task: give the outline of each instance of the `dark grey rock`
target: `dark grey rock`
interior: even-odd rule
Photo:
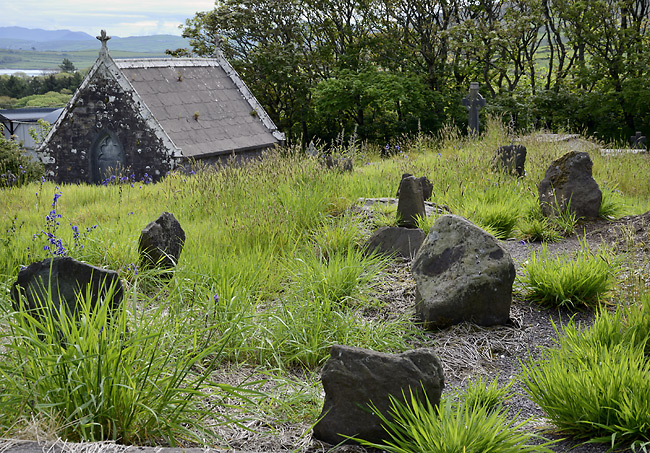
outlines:
[[[521,177],[525,176],[525,164],[527,152],[526,146],[521,145],[509,145],[505,146],[502,146],[497,149],[493,162],[495,167],[499,170]]]
[[[577,217],[591,218],[598,218],[602,199],[602,193],[592,175],[592,169],[593,165],[588,153],[584,152],[571,151],[551,163],[538,187],[539,200],[542,211],[545,216],[556,216],[558,207],[563,212],[568,204]]]
[[[95,306],[98,299],[104,299],[113,285],[112,309],[118,307],[123,297],[123,288],[117,272],[104,269],[80,262],[68,257],[56,257],[33,263],[20,271],[11,291],[14,310],[29,309],[39,310],[50,292],[54,306],[58,308],[63,304],[67,307],[68,312],[71,316],[77,313],[77,296],[80,292],[84,296],[89,292],[91,296],[91,307]]]
[[[465,321],[484,326],[508,324],[515,270],[513,261],[508,253],[495,238],[464,218],[452,215],[443,215],[437,219],[412,263],[412,271],[416,286],[416,312],[426,328],[431,329],[442,328]]]
[[[413,176],[409,176],[402,179],[399,188],[399,197],[397,210],[398,222],[398,226],[409,228],[417,228],[417,217],[425,217],[426,213],[421,183]]]
[[[421,176],[423,177],[416,178],[420,184],[422,189],[423,197],[425,201],[430,200],[433,192],[433,185],[429,179],[425,176]],[[402,176],[402,180],[413,175],[405,172]],[[399,197],[400,193],[400,189],[398,188],[396,196]],[[401,180],[400,185],[401,187]]]
[[[142,230],[139,241],[139,250],[141,263],[144,268],[151,268],[158,267],[164,269],[169,269],[174,267],[178,262],[186,238],[185,233],[180,224],[172,214],[164,211],[157,220],[149,224]]]
[[[366,243],[365,248],[368,252],[374,251],[381,254],[394,256],[398,256],[404,258],[413,258],[423,242],[425,237],[424,231],[418,228],[386,227],[381,227],[370,237]]]
[[[352,436],[377,443],[389,437],[380,424],[380,419],[368,411],[371,401],[379,411],[390,418],[390,395],[402,402],[404,393],[409,398],[409,389],[422,400],[425,390],[431,404],[438,405],[444,385],[444,379],[442,365],[431,349],[417,349],[398,354],[381,353],[353,347],[335,345],[331,349],[330,358],[322,369],[322,381],[325,394],[324,404],[320,419],[314,427],[313,433],[315,438],[331,444],[352,443],[345,436]]]

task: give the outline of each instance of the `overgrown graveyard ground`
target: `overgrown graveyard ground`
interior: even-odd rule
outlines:
[[[522,362],[541,357],[540,346],[553,346],[556,333],[572,320],[588,329],[600,307],[609,313],[640,305],[647,290],[650,217],[641,215],[650,210],[649,156],[643,155],[600,156],[598,146],[582,140],[570,143],[541,141],[538,134],[516,137],[493,121],[478,139],[463,138],[451,128],[438,136],[395,141],[380,147],[340,144],[333,151],[355,158],[353,173],[325,170],[318,161],[288,150],[241,167],[199,168],[189,174],[174,173],[155,185],[120,175],[103,186],[62,185],[46,182],[2,190],[0,199],[2,343],[0,394],[0,437],[19,439],[116,440],[121,443],[145,445],[203,445],[253,451],[326,451],[329,447],[311,439],[310,429],[321,413],[323,394],[318,375],[332,344],[345,344],[393,353],[417,347],[434,347],[443,363],[448,397],[479,379],[513,385],[505,405],[509,417],[528,420],[526,430],[555,439],[566,437],[548,421],[543,410],[529,399],[519,378]],[[359,198],[394,197],[403,172],[428,177],[434,185],[432,201],[453,213],[462,215],[501,238],[515,261],[521,278],[534,252],[572,258],[587,245],[597,260],[611,260],[615,284],[585,305],[561,307],[533,302],[521,280],[516,283],[509,326],[486,328],[465,324],[434,332],[420,330],[414,315],[414,286],[408,262],[363,255],[361,245],[375,228],[395,223],[395,207],[378,207],[367,213],[354,206]],[[119,271],[127,289],[125,321],[131,346],[161,359],[158,380],[150,388],[154,359],[142,363],[137,355],[113,365],[124,372],[124,380],[107,387],[113,374],[75,368],[83,359],[96,362],[101,353],[86,352],[83,358],[45,355],[26,346],[17,349],[9,291],[20,267],[57,253]],[[537,215],[537,186],[550,162],[578,144],[594,161],[594,177],[604,192],[603,218],[590,223],[564,217],[549,222]],[[144,270],[138,264],[137,245],[140,230],[164,211],[173,213],[186,231],[187,240],[177,268],[167,276]],[[528,148],[525,178],[517,178],[494,171],[491,160],[497,147],[517,140]],[[74,387],[42,377],[54,359],[80,381],[91,381]],[[206,378],[187,393],[163,392],[166,376],[181,371],[184,383]],[[122,404],[133,417],[111,424],[112,409]],[[578,445],[576,452],[607,451],[609,443]],[[550,447],[554,451],[565,451],[579,443],[569,438]],[[61,400],[78,401],[81,407],[65,407]],[[363,447],[339,447],[337,451],[364,451]],[[435,221],[435,216],[421,222],[426,231]],[[44,361],[38,372],[24,365]]]

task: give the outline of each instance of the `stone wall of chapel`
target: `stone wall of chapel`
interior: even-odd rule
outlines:
[[[119,142],[123,150],[125,168],[116,177],[133,175],[137,181],[147,177],[157,180],[164,176],[173,166],[172,151],[168,149],[140,113],[141,106],[135,104],[130,93],[126,93],[115,79],[106,76],[100,68],[86,86],[78,93],[74,103],[40,154],[46,168],[47,177],[61,183],[102,183],[95,170],[91,156],[91,149],[98,138],[108,133]]]

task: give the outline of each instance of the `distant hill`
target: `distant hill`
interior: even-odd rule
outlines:
[[[57,41],[76,41],[91,40],[94,38],[85,32],[75,32],[68,30],[54,30],[32,29],[21,27],[11,26],[13,27],[0,27],[0,39],[5,39],[21,41],[34,41],[38,42]]]
[[[20,27],[0,27],[0,49],[34,51],[66,52],[92,50],[99,50],[100,44],[94,37],[86,33],[67,30],[53,30],[31,29]],[[186,47],[190,44],[186,39],[173,35],[152,35],[150,36],[142,36],[121,38],[115,36],[108,42],[109,50],[143,53],[163,53],[168,49],[175,49],[181,47]]]

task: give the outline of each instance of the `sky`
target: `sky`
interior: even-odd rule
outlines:
[[[101,29],[105,29],[109,35],[122,37],[161,34],[169,34],[180,35],[181,31],[178,27],[197,12],[211,10],[215,4],[215,0],[65,0],[3,0],[0,17],[0,26],[17,26],[50,30],[68,29],[74,31],[83,31],[93,36],[98,35]]]

